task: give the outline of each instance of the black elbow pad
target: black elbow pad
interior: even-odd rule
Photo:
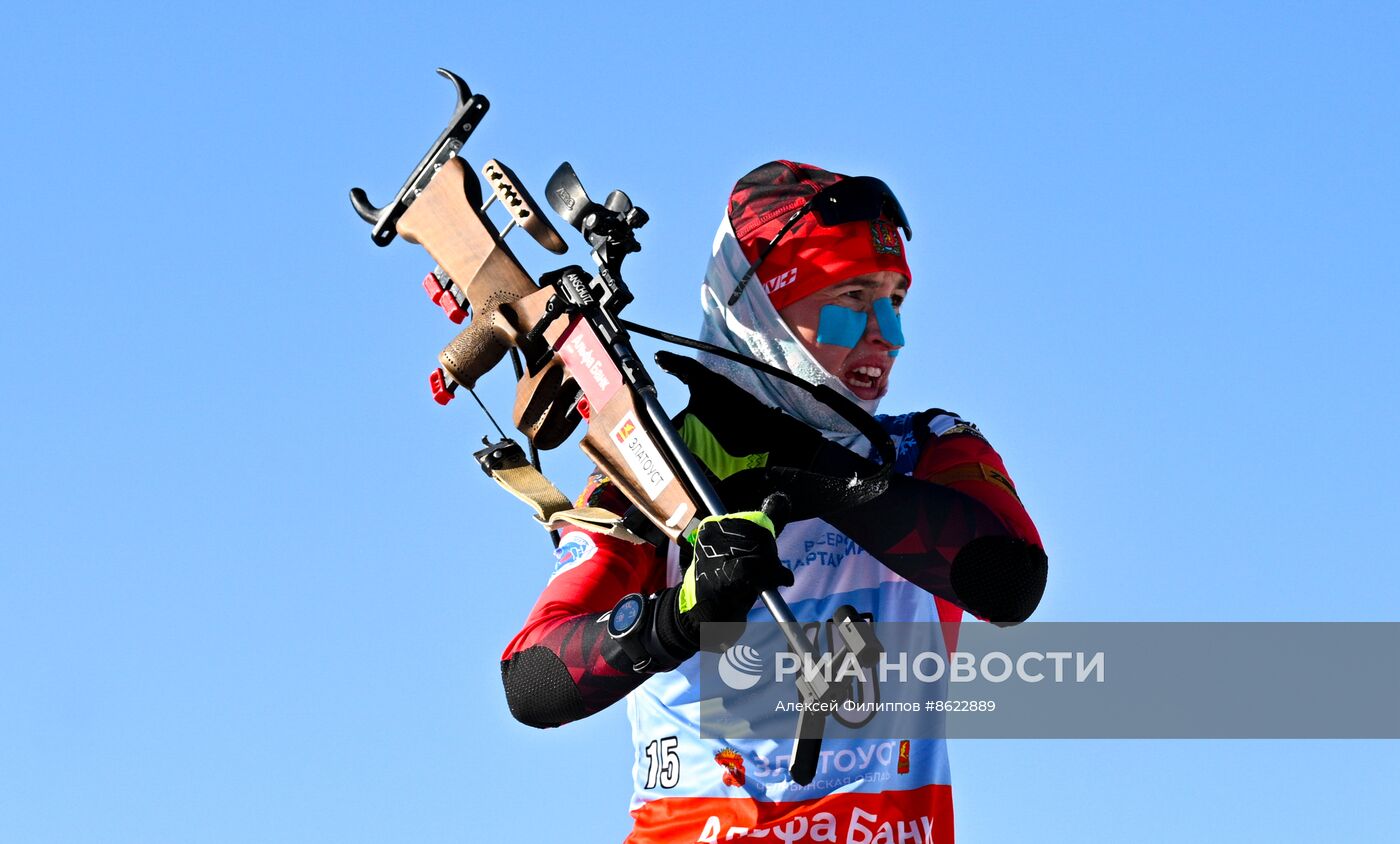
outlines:
[[[582,697],[567,667],[553,651],[541,645],[534,645],[501,662],[502,680],[510,712],[520,723],[539,728],[555,727],[583,718],[586,714]]]
[[[972,540],[959,551],[952,564],[950,575],[951,587],[964,607],[976,615],[998,625],[1007,626],[1026,621],[1038,605],[1046,586],[1048,571],[1048,559],[1042,548],[1022,540],[1006,536],[984,536]]]

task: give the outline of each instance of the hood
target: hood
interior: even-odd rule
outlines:
[[[700,340],[749,356],[791,373],[815,385],[827,385],[873,415],[880,400],[861,400],[815,360],[778,315],[762,285],[750,283],[732,308],[726,303],[750,267],[726,213],[712,243],[712,255],[701,288],[702,323]],[[870,442],[834,411],[799,388],[767,376],[751,368],[701,351],[697,357],[705,366],[732,381],[768,405],[779,408],[822,433],[826,437],[859,454],[869,454]]]

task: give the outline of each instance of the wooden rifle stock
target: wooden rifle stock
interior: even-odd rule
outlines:
[[[401,236],[424,247],[456,283],[463,287],[472,312],[471,324],[440,353],[440,362],[455,381],[471,389],[483,374],[493,368],[515,342],[516,327],[502,308],[539,290],[495,231],[492,223],[478,210],[480,190],[474,174],[469,177],[461,157],[449,158],[399,219],[396,227]]]
[[[423,246],[454,281],[463,287],[472,312],[470,324],[442,350],[438,361],[456,382],[470,389],[543,318],[553,289],[537,287],[479,208],[480,188],[459,156],[445,162],[397,221],[397,231],[404,239]],[[672,540],[682,535],[700,508],[657,443],[629,388],[613,390],[607,401],[590,408],[589,429],[580,447],[637,507]],[[576,407],[582,391],[560,356],[554,355],[536,372],[526,372],[518,383],[513,423],[539,448],[550,449],[562,443],[582,419]],[[541,336],[553,348],[571,327],[586,328],[582,322],[562,318],[550,322]],[[620,372],[613,375],[621,386]]]

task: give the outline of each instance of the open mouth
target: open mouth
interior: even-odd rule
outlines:
[[[860,366],[849,371],[846,375],[846,380],[850,386],[863,388],[871,388],[877,386],[884,373],[884,369],[876,366]]]
[[[843,374],[841,380],[851,391],[854,395],[863,400],[870,400],[879,398],[883,394],[888,371],[887,367],[867,363],[847,369]]]

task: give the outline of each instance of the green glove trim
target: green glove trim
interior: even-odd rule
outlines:
[[[695,530],[685,537],[693,545],[700,528],[707,523],[720,521],[726,519],[742,519],[762,526],[776,535],[775,526],[767,514],[760,511],[745,511],[716,516],[712,515],[702,520]],[[684,614],[697,604],[695,574],[696,566],[693,562],[686,570],[677,598],[678,611]]]
[[[767,452],[743,456],[732,455],[720,444],[712,432],[692,413],[687,413],[683,419],[679,433],[690,450],[721,480],[745,469],[766,467],[769,455]]]
[[[730,519],[742,519],[764,527],[776,536],[776,528],[769,516],[761,511],[741,511],[726,514],[709,516],[702,520],[697,527],[695,533],[705,524]]]
[[[692,609],[696,603],[695,565],[692,564],[685,573],[677,599],[677,608],[680,613],[685,613]]]

